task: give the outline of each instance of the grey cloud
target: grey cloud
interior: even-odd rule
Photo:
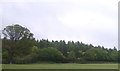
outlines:
[[[84,30],[80,28],[74,28],[72,29],[62,24],[57,18],[57,16],[62,15],[63,13],[71,11],[75,9],[82,9],[80,8],[89,9],[90,7],[91,11],[95,12],[94,11],[94,9],[99,12],[99,11],[103,10],[102,12],[103,14],[108,16],[114,19],[116,19],[116,13],[118,12],[115,12],[110,9],[101,7],[102,6],[95,6],[97,7],[89,6],[83,6],[83,7],[78,5],[72,4],[74,5],[67,3],[56,3],[58,4],[50,3],[25,3],[21,4],[13,3],[3,3],[3,9],[2,7],[3,15],[2,13],[3,20],[2,18],[3,29],[6,25],[10,25],[13,24],[18,23],[30,29],[34,34],[37,40],[38,39],[46,38],[51,39],[52,37],[53,41],[55,39],[66,39],[66,38],[70,40],[75,40],[71,38],[74,38],[78,40],[79,41],[83,41],[84,43],[84,40],[80,40],[82,39],[82,36],[86,35],[87,37],[88,38],[89,38],[87,42],[85,41],[85,43],[91,43],[97,45],[101,45],[109,47],[117,46],[117,31],[116,29],[112,29],[115,31],[103,30],[91,30],[89,31],[90,28],[83,27],[84,29],[88,29],[88,31]]]

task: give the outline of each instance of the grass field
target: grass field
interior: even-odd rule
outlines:
[[[3,64],[2,67],[4,69],[118,69],[118,64]]]

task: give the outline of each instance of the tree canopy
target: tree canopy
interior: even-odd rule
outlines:
[[[68,41],[68,43],[64,42],[66,41],[64,40],[57,41],[59,40],[53,41],[55,40],[50,41],[47,39],[35,40],[32,33],[31,34],[30,30],[20,25],[16,24],[14,25],[6,26],[2,31],[4,38],[2,38],[2,62],[5,63],[37,63],[47,61],[51,61],[57,63],[72,63],[70,62],[78,63],[101,62],[99,61],[106,62],[117,62],[120,57],[118,57],[120,53],[120,51],[115,48],[117,47],[115,47],[112,49],[104,48],[103,46],[97,45],[99,46],[94,46],[91,44],[86,44],[82,42],[78,41],[76,42],[72,41]]]
[[[34,38],[33,40],[33,34],[31,33],[30,32],[28,29],[17,24],[15,25],[13,25],[5,27],[2,31],[3,35],[4,35],[4,39],[2,40],[3,44],[2,48],[3,46],[3,51],[4,53],[4,50],[7,55],[9,60],[8,61],[8,62],[13,63],[15,56],[19,56],[29,54],[32,46],[33,46],[33,42]]]

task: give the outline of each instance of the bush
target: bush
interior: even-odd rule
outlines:
[[[33,58],[29,55],[21,57],[15,57],[14,59],[14,63],[17,64],[26,64],[31,63],[32,59]]]
[[[76,58],[76,63],[85,64],[88,62],[83,58],[78,58],[77,60]]]
[[[51,47],[47,47],[49,48],[44,48],[40,50],[39,57],[40,60],[45,61],[53,61],[57,63],[63,62],[64,58],[65,58],[62,53],[55,48]]]

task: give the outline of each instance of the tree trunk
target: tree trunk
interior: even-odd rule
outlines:
[[[12,64],[12,61],[10,61],[10,64]]]
[[[10,60],[10,64],[12,64],[13,60],[13,53],[10,53],[9,60]]]
[[[12,64],[12,56],[10,54],[10,64]]]

